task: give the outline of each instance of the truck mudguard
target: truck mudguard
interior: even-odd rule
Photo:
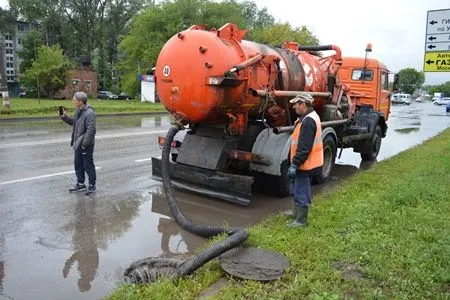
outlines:
[[[261,155],[268,164],[264,164],[250,163],[250,170],[256,171],[267,174],[281,176],[281,164],[284,160],[288,159],[291,141],[291,134],[287,133],[275,134],[271,128],[266,128],[260,132],[252,148],[252,153],[256,154]]]

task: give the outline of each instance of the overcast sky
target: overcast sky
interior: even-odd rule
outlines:
[[[391,71],[396,72],[403,68],[412,67],[419,71],[423,71],[423,64],[427,14],[427,10],[450,9],[450,0],[373,0],[369,1],[361,0],[322,0],[318,1],[304,0],[254,0],[260,8],[267,7],[270,13],[276,17],[277,21],[287,21],[296,27],[304,25],[313,32],[322,44],[334,44],[340,47],[344,56],[363,56],[365,48],[367,43],[372,43],[373,52],[368,55],[373,58],[379,59],[385,63]],[[426,77],[426,84],[438,84],[450,80],[450,73],[433,73],[427,72]]]
[[[370,57],[379,59],[385,63],[391,71],[396,72],[403,68],[412,67],[419,71],[423,70],[424,51],[427,15],[428,10],[450,9],[450,0],[339,0],[322,0],[318,1],[304,0],[253,0],[260,8],[267,7],[269,12],[279,21],[284,22],[288,21],[295,27],[306,25],[319,40],[323,44],[335,44],[341,48],[344,56],[363,56],[366,43],[372,43],[373,52],[370,53]],[[426,84],[439,84],[450,80],[450,72],[442,73],[426,73]],[[8,0],[0,0],[0,6],[6,7]]]

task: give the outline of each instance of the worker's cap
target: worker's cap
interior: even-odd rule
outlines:
[[[314,102],[314,98],[311,95],[307,94],[301,94],[299,95],[298,95],[294,98],[290,100],[290,103],[294,104],[300,101],[301,102],[309,102],[307,103],[312,104]]]

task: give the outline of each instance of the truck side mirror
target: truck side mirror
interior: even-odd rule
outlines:
[[[393,87],[393,91],[391,92],[395,93],[398,93],[399,76],[399,75],[400,74],[395,74],[394,77]]]

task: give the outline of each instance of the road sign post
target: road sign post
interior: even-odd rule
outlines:
[[[425,44],[424,67],[424,72],[450,72],[450,9],[444,9],[442,10],[433,10],[427,12],[427,22]]]
[[[5,57],[4,52],[4,46],[1,40],[0,43],[0,93],[2,97],[3,107],[5,111],[10,111],[10,106],[9,95],[8,91],[6,74],[4,61],[2,57]]]

